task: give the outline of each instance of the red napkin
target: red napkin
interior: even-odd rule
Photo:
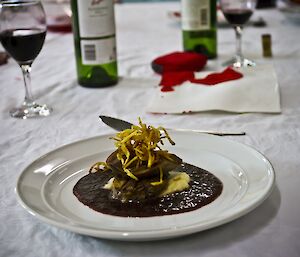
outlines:
[[[211,86],[224,82],[232,80],[235,80],[243,77],[244,76],[240,73],[229,67],[228,66],[225,70],[219,73],[212,73],[201,79],[196,79],[194,76],[194,72],[190,71],[170,72],[165,72],[162,74],[162,78],[159,85],[162,86],[161,91],[163,92],[174,91],[173,87],[178,86],[185,82],[185,81],[189,81],[196,84],[201,84],[209,86]]]
[[[194,78],[190,80],[193,83],[203,84],[212,86],[220,83],[232,80],[235,80],[243,77],[243,75],[239,72],[236,71],[230,67],[227,67],[225,70],[219,73],[212,73],[206,76],[205,78],[201,79],[196,79]]]
[[[174,91],[174,86],[178,86],[187,81],[197,84],[201,84],[211,86],[224,82],[241,78],[244,76],[240,73],[229,67],[223,71],[219,73],[212,73],[201,79],[195,79],[194,72],[202,70],[206,64],[207,60],[206,56],[198,53],[192,52],[172,52],[172,53],[161,56],[152,61],[151,65],[154,71],[162,75],[159,85],[162,86],[161,91],[166,92],[170,91]]]
[[[64,33],[71,32],[72,30],[71,19],[72,18],[67,15],[59,15],[61,16],[50,17],[52,16],[48,17],[47,22],[47,28],[49,31],[56,32],[66,32]]]
[[[206,56],[198,53],[190,52],[172,52],[172,53],[161,56],[157,58],[152,61],[151,65],[154,71],[160,74],[167,72],[195,71],[199,71],[203,69],[203,68],[206,64],[207,60]]]

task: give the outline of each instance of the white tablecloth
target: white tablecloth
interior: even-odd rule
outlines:
[[[167,17],[167,11],[179,9],[179,3],[154,3],[152,4],[125,4],[116,6],[117,35],[120,83],[114,87],[103,89],[86,89],[77,85],[73,50],[72,34],[47,34],[47,40],[41,53],[33,65],[33,91],[39,102],[45,102],[54,107],[53,115],[42,119],[20,120],[11,118],[8,114],[9,109],[22,101],[24,95],[21,74],[15,62],[11,59],[8,64],[0,67],[0,201],[0,257],[43,256],[71,256],[75,257],[106,256],[145,256],[208,256],[212,257],[253,256],[288,257],[300,256],[300,213],[299,196],[300,174],[300,67],[300,28],[288,22],[281,13],[276,10],[257,11],[254,17],[262,16],[269,25],[263,28],[246,27],[243,44],[245,55],[262,63],[273,63],[277,74],[281,90],[282,115],[260,114],[232,114],[219,112],[178,115],[155,115],[146,113],[145,108],[160,78],[152,72],[149,63],[154,57],[177,50],[181,50],[181,35],[179,24]],[[247,131],[247,136],[232,139],[251,145],[266,155],[273,165],[276,172],[276,186],[270,197],[259,207],[247,215],[233,222],[211,230],[176,239],[155,242],[131,243],[98,239],[69,232],[43,223],[25,211],[17,202],[14,190],[18,176],[27,165],[40,156],[62,145],[77,140],[113,131],[98,121],[98,114],[112,115],[133,121],[139,116],[149,123],[173,127],[224,130]],[[220,67],[221,63],[234,53],[234,34],[232,28],[219,28],[218,35],[219,59],[208,62],[208,68]],[[261,36],[264,32],[272,34],[274,58],[262,59]]]

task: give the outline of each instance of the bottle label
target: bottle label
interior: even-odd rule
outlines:
[[[90,40],[80,40],[81,48],[82,64],[87,65],[96,65],[108,63],[115,61],[116,61],[116,48],[115,37],[111,37],[109,38]]]
[[[109,36],[115,34],[114,11],[113,0],[77,0],[78,14],[79,30],[80,37],[87,38],[93,38]]]
[[[209,30],[211,26],[210,21],[210,0],[185,0],[181,0],[182,18],[182,29],[187,31],[200,30]]]

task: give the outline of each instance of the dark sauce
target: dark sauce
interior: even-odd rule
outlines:
[[[102,188],[112,176],[106,172],[98,172],[89,174],[80,179],[74,187],[73,190],[74,195],[85,205],[98,212],[117,216],[130,217],[147,217],[168,215],[182,213],[198,209],[212,202],[221,194],[223,187],[222,182],[215,176],[209,172],[198,167],[186,163],[185,162],[179,170],[185,172],[190,176],[190,187],[184,191],[176,192],[166,196],[143,201],[144,202],[130,202],[122,203],[120,200],[112,199],[110,190],[104,189]]]

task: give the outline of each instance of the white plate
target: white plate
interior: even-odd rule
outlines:
[[[171,132],[172,139],[176,142],[176,146],[164,146],[171,152],[181,157],[184,161],[208,170],[218,177],[223,183],[223,190],[221,195],[213,202],[197,210],[180,214],[157,217],[135,218],[111,216],[96,212],[79,202],[72,192],[73,187],[78,180],[87,173],[89,167],[97,161],[104,161],[109,154],[114,150],[113,141],[109,140],[109,136],[99,136],[70,144],[57,149],[41,157],[28,166],[21,174],[18,180],[16,190],[20,202],[25,209],[38,218],[47,223],[78,233],[103,238],[140,241],[145,240],[153,240],[176,237],[201,231],[229,222],[249,212],[263,202],[270,193],[274,182],[274,171],[269,161],[261,154],[248,146],[220,137],[208,135],[183,132]]]

